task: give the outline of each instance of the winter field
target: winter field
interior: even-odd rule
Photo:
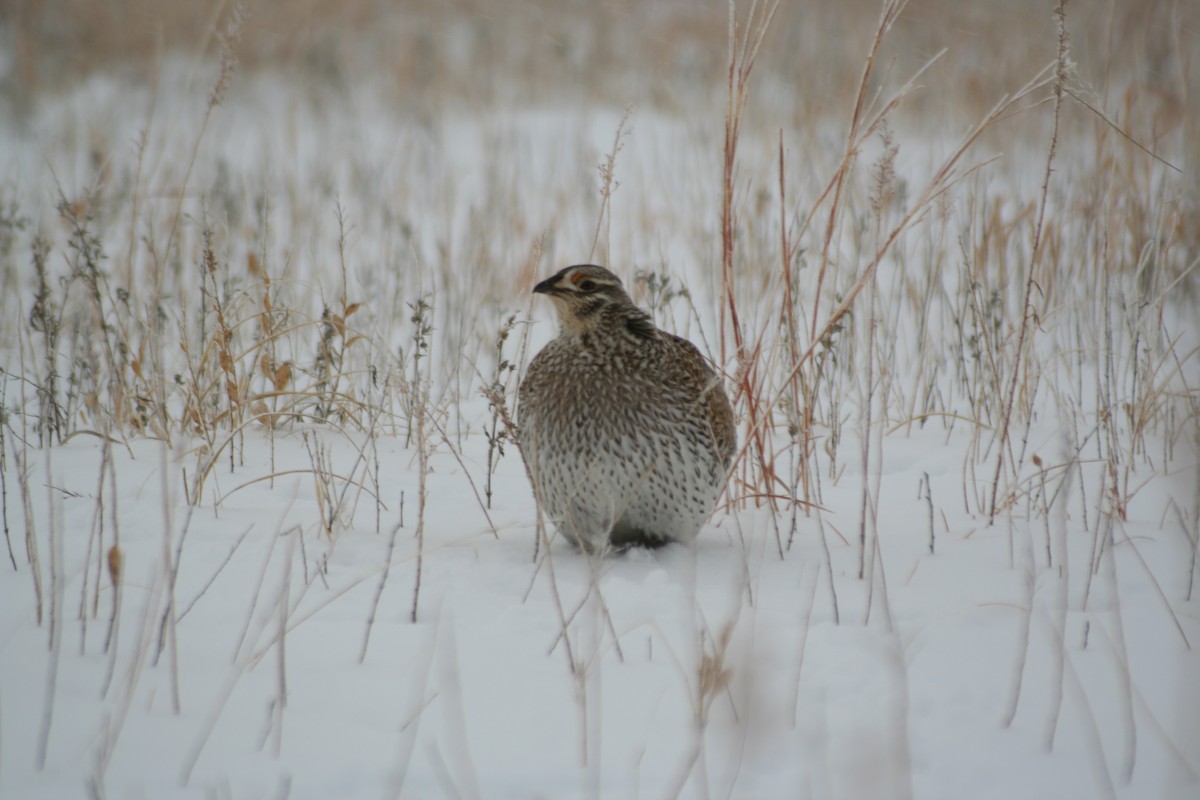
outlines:
[[[259,0],[245,17],[228,2],[0,4],[0,798],[1200,798],[1200,115],[1200,10],[1194,2],[1087,2],[947,0],[751,3],[413,2]],[[543,526],[520,459],[515,397],[526,363],[557,331],[550,304],[529,290],[564,265],[608,264],[662,327],[690,338],[722,372],[738,418],[740,451],[725,495],[695,545],[588,559]]]

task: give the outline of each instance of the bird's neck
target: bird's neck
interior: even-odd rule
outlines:
[[[641,345],[657,337],[658,332],[650,316],[636,307],[631,305],[627,307],[612,306],[601,309],[592,315],[560,314],[560,336],[572,338],[587,349],[615,349]]]

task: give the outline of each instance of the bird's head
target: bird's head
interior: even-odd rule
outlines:
[[[611,320],[612,315],[605,311],[617,310],[641,317],[645,316],[633,303],[618,277],[608,269],[594,265],[578,265],[565,268],[535,286],[532,292],[545,295],[553,301],[563,331],[578,334],[584,333]]]

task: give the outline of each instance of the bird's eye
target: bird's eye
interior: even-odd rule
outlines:
[[[577,283],[578,288],[582,291],[588,292],[594,290],[596,286],[595,282],[591,280],[586,279],[581,281]]]

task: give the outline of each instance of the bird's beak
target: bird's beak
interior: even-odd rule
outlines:
[[[556,284],[558,276],[554,276],[539,283],[533,288],[533,293],[549,294],[553,294],[557,292]]]

